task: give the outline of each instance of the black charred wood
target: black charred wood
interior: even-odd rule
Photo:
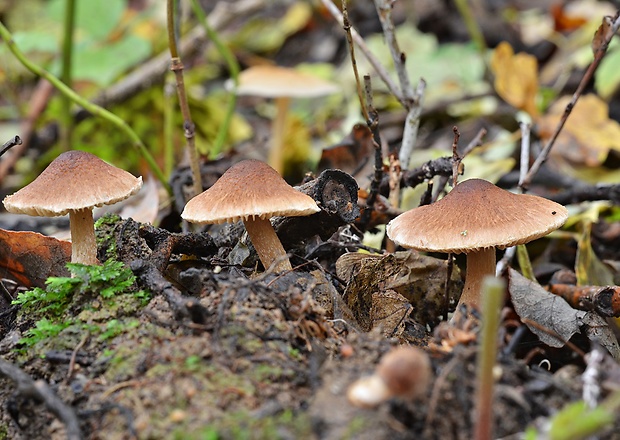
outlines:
[[[342,226],[353,222],[359,216],[360,212],[358,205],[358,185],[354,178],[341,170],[330,169],[324,171],[315,179],[299,187],[299,190],[313,198],[322,210],[318,213],[305,217],[276,218],[274,222],[274,227],[283,245],[287,250],[317,235],[326,240],[330,237]]]

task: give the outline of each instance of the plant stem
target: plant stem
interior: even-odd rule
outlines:
[[[22,65],[35,74],[45,79],[50,83],[61,93],[75,103],[94,115],[102,118],[114,125],[126,134],[133,143],[140,151],[143,157],[147,162],[151,170],[166,189],[171,194],[170,188],[161,170],[152,156],[144,144],[138,136],[124,120],[107,110],[90,102],[78,94],[49,72],[28,60],[24,54],[16,45],[9,30],[0,21],[0,36],[6,43],[9,49]]]
[[[202,183],[199,163],[195,143],[195,126],[192,120],[186,93],[185,89],[183,71],[184,67],[178,53],[176,40],[174,20],[176,0],[167,0],[167,16],[168,38],[169,48],[171,56],[171,69],[175,74],[178,98],[183,120],[184,133],[187,143],[187,149],[193,181],[193,196],[200,194],[202,191]]]
[[[61,81],[68,87],[72,88],[72,65],[74,36],[76,0],[66,0],[65,7],[64,27],[63,38]],[[60,143],[62,152],[71,149],[71,145],[73,126],[73,119],[71,111],[71,99],[63,95],[62,102],[60,133]]]
[[[477,361],[477,383],[474,440],[491,440],[493,436],[493,396],[494,380],[493,369],[496,361],[497,349],[497,336],[500,318],[500,310],[504,296],[505,284],[503,280],[489,275],[483,280],[482,297],[483,308],[482,313],[482,330]]]
[[[228,66],[229,73],[233,83],[234,87],[230,95],[224,119],[220,127],[211,151],[211,158],[222,152],[233,116],[237,100],[238,77],[240,69],[239,65],[235,57],[229,48],[222,42],[217,33],[209,24],[206,16],[203,10],[197,0],[191,0],[191,2],[194,13],[203,26],[208,37],[213,43]]]
[[[471,8],[467,0],[455,0],[455,3],[458,10],[465,23],[468,32],[478,51],[484,55],[486,48],[486,43],[480,27],[477,23]]]

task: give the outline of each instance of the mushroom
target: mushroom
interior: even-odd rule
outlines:
[[[105,162],[94,155],[83,151],[69,151],[61,154],[31,183],[15,193],[6,197],[3,202],[8,212],[37,216],[54,217],[69,214],[72,243],[71,262],[91,265],[98,264],[93,215],[93,208],[116,203],[136,193],[142,187],[142,178],[134,176]]]
[[[369,408],[375,407],[385,400],[395,397],[406,399],[414,399],[424,394],[430,384],[432,377],[432,370],[428,354],[421,349],[411,346],[401,346],[393,349],[383,356],[374,374],[357,380],[347,389],[347,397],[350,403],[358,407]]]
[[[268,162],[278,173],[283,173],[284,164],[283,151],[283,142],[286,126],[286,116],[291,98],[312,98],[334,93],[339,89],[336,85],[306,73],[300,72],[294,69],[270,65],[257,65],[249,68],[240,73],[237,94],[242,95],[249,95],[275,99],[276,115],[272,123],[271,142],[269,152]]]
[[[532,195],[514,194],[481,179],[469,179],[458,184],[444,198],[433,204],[415,208],[396,217],[386,226],[387,235],[395,242],[404,247],[423,251],[467,254],[466,281],[458,306],[465,304],[471,307],[479,308],[481,287],[484,277],[488,275],[495,276],[495,248],[503,249],[507,247],[523,244],[544,236],[563,225],[568,216],[566,208],[552,201]]]
[[[293,270],[282,245],[273,228],[269,219],[275,216],[305,216],[321,211],[315,201],[307,195],[291,187],[275,170],[265,163],[257,160],[244,160],[229,168],[212,187],[190,200],[186,205],[181,216],[185,220],[194,223],[221,223],[242,221],[263,265],[266,269],[274,265],[273,270],[277,272]]]

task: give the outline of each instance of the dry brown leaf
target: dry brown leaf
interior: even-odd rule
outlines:
[[[11,231],[0,229],[0,266],[6,271],[3,276],[11,279],[26,287],[44,287],[48,276],[71,276],[65,266],[71,257],[71,243],[33,232]]]
[[[620,359],[620,348],[613,332],[604,320],[594,312],[587,312],[574,309],[563,299],[547,291],[537,283],[526,278],[515,270],[509,269],[509,292],[515,310],[520,318],[532,321],[558,335],[561,340],[535,326],[527,324],[529,329],[544,343],[552,347],[561,347],[575,334],[583,330],[589,339],[595,340],[607,349],[615,359]]]
[[[534,56],[524,53],[515,54],[510,44],[506,42],[501,42],[494,51],[490,63],[492,72],[495,76],[494,87],[499,96],[508,103],[518,109],[525,111],[534,117],[538,114],[536,103],[539,85],[538,80],[538,67],[536,58]]]
[[[555,147],[551,151],[551,155],[577,165],[582,165],[593,167],[601,165],[606,159],[611,148],[620,151],[620,124],[608,117],[608,104],[594,94],[583,95],[577,102],[567,122],[557,139]],[[538,119],[540,137],[544,140],[548,139],[553,133],[571,98],[563,97],[553,104],[545,115]]]

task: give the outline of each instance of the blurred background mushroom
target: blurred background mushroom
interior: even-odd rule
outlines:
[[[249,95],[275,99],[276,113],[272,122],[271,139],[268,156],[268,162],[278,173],[283,174],[285,165],[284,148],[284,137],[286,129],[287,115],[291,98],[314,98],[338,92],[338,86],[315,76],[289,68],[270,65],[258,65],[249,68],[240,73],[237,91],[238,95]]]

